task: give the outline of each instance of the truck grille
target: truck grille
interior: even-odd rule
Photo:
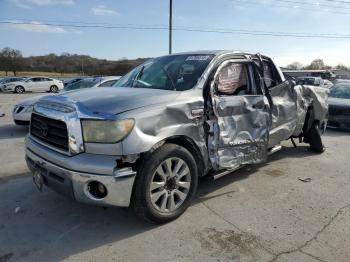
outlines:
[[[57,148],[61,150],[67,151],[69,150],[68,143],[68,133],[66,124],[62,121],[53,119],[36,114],[32,112],[30,130],[31,135],[47,144]]]

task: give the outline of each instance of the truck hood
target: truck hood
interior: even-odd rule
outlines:
[[[46,96],[39,100],[42,101],[53,101],[61,103],[75,104],[82,113],[91,114],[110,114],[114,115],[131,110],[157,104],[165,104],[175,100],[179,93],[180,92],[175,91],[141,88],[131,88],[111,87],[99,88],[93,88],[83,89],[65,92],[59,95]]]

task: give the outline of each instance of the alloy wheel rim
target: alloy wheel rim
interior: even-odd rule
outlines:
[[[187,197],[190,189],[191,183],[191,176],[189,168],[185,161],[181,159],[176,157],[172,157],[165,160],[157,167],[152,177],[149,189],[149,191],[151,202],[154,208],[161,212],[166,213],[172,212],[179,208],[183,204]]]

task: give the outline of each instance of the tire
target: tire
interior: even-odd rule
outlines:
[[[314,123],[309,130],[307,134],[308,140],[309,145],[310,143],[310,150],[317,153],[323,153],[325,150],[322,140],[321,135],[320,129],[318,124]]]
[[[25,91],[24,87],[22,86],[16,86],[15,89],[15,93],[24,93]]]
[[[307,112],[303,129],[304,139],[302,140],[306,143],[309,143],[310,147],[310,151],[318,153],[323,153],[325,149],[322,141],[319,124],[318,123],[314,118],[314,113],[313,108],[309,108]]]
[[[59,92],[58,91],[58,87],[56,85],[52,85],[50,88],[50,92],[55,93]]]
[[[144,157],[140,166],[138,174],[136,177],[133,194],[132,206],[137,216],[144,220],[159,223],[167,223],[177,218],[187,210],[196,192],[198,181],[197,166],[194,158],[190,152],[183,147],[173,144],[166,144]],[[169,165],[172,172],[168,172]],[[177,167],[180,169],[176,172]],[[172,176],[176,174],[179,176]],[[151,184],[153,188],[151,191]]]

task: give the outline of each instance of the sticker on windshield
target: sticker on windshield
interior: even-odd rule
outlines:
[[[187,57],[186,61],[204,61],[209,59],[211,57],[207,55],[199,55],[197,56],[191,56]]]

